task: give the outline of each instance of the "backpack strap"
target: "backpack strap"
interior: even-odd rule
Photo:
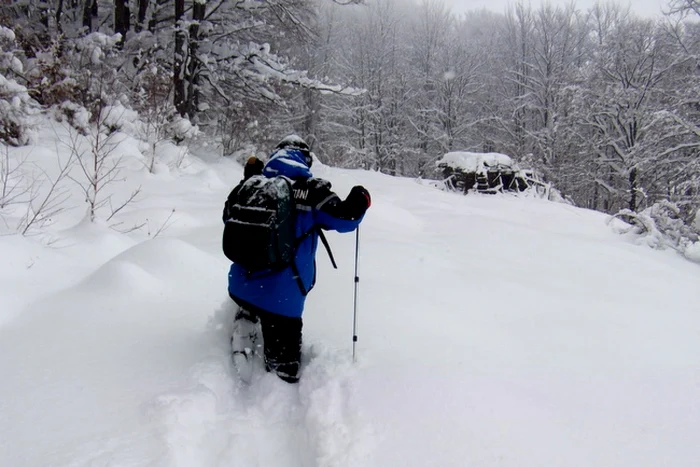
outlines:
[[[301,243],[310,235],[314,232],[317,232],[326,250],[332,265],[336,269],[338,269],[336,262],[329,243],[322,230],[318,227],[314,226],[297,239],[295,247],[295,252]],[[295,258],[293,258],[290,265],[298,286],[303,296],[307,296],[310,290],[306,290],[303,283],[298,269],[296,263]]]
[[[318,233],[321,240],[326,250],[332,265],[336,269],[338,269],[335,259],[329,244],[326,237],[321,229],[317,227]]]
[[[300,273],[296,265],[296,262],[294,258],[293,258],[290,265],[300,291],[305,298],[308,294],[310,290],[306,290],[302,281]]]

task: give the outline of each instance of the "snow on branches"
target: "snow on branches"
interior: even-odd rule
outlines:
[[[0,140],[15,146],[28,144],[31,134],[31,125],[28,120],[28,112],[31,105],[31,100],[26,87],[18,83],[15,78],[22,76],[23,66],[16,54],[15,41],[15,35],[13,31],[0,25]]]
[[[680,209],[677,205],[665,200],[663,200],[640,212],[634,212],[628,209],[622,210],[610,218],[609,223],[618,218],[626,223],[624,227],[616,226],[615,231],[622,234],[632,234],[640,238],[643,243],[653,248],[661,249],[670,248],[675,249],[689,259],[700,263],[700,230],[698,226],[698,219],[685,220]],[[693,213],[696,218],[699,214]]]

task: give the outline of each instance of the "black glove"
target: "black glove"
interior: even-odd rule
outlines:
[[[364,213],[371,205],[371,197],[368,191],[362,186],[353,186],[346,200],[348,204],[355,206],[358,210],[361,209]]]

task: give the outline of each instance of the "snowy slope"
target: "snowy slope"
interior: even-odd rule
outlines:
[[[236,381],[227,355],[232,307],[226,293],[227,261],[220,252],[220,209],[228,191],[241,176],[241,167],[226,160],[204,164],[194,159],[189,169],[150,175],[134,164],[130,178],[142,183],[146,196],[128,211],[126,222],[165,218],[176,208],[170,227],[152,240],[142,233],[119,234],[103,225],[80,224],[53,232],[51,248],[40,238],[0,237],[0,375],[0,465],[5,466],[491,466],[700,466],[700,268],[673,253],[650,250],[612,233],[603,215],[560,204],[501,196],[461,196],[382,174],[314,167],[314,174],[330,179],[342,197],[358,182],[372,191],[374,204],[361,228],[361,242],[358,363],[351,362],[354,235],[328,235],[341,269],[333,271],[323,251],[318,251],[319,281],[307,304],[304,347],[309,359],[299,386],[290,386],[262,373],[250,388]]]

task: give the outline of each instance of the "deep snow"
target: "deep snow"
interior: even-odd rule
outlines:
[[[333,270],[323,250],[318,252],[319,280],[306,305],[304,334],[307,363],[298,387],[261,373],[249,388],[236,380],[227,352],[233,308],[226,294],[227,260],[220,251],[221,209],[228,191],[241,177],[241,166],[227,160],[189,156],[183,169],[161,164],[156,174],[146,173],[135,140],[124,138],[128,181],[114,187],[115,196],[125,196],[140,183],[144,195],[120,217],[126,226],[148,221],[149,227],[126,235],[82,220],[83,208],[78,206],[40,236],[0,236],[0,465],[5,466],[513,466],[700,466],[700,267],[669,251],[654,251],[612,231],[602,214],[537,199],[506,196],[464,196],[439,191],[425,183],[368,172],[313,166],[315,175],[330,179],[341,197],[361,183],[372,192],[373,205],[361,227],[358,363],[351,363],[354,235],[328,234],[340,269]],[[38,147],[21,149],[39,164],[51,165],[56,142],[47,136]],[[167,229],[152,238],[175,208]]]

